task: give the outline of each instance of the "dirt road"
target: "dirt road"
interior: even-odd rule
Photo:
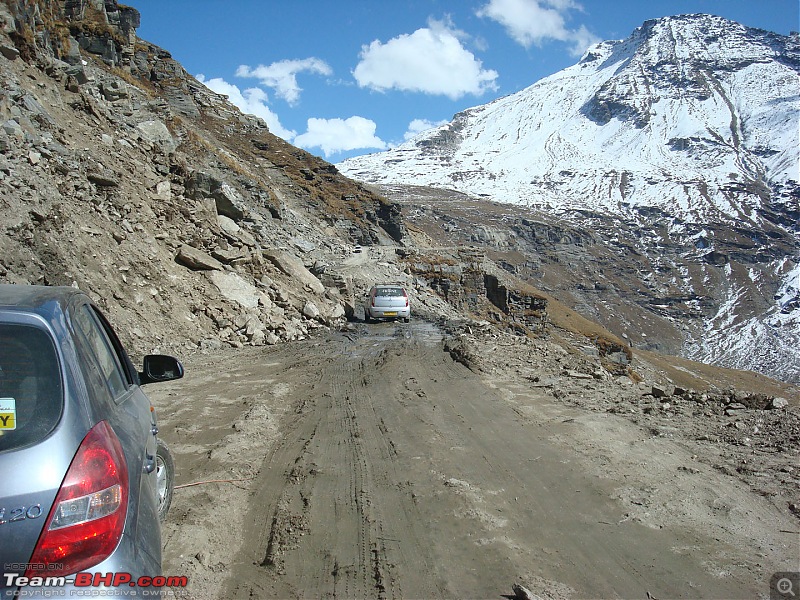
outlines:
[[[617,416],[594,413],[557,403],[553,396],[505,374],[475,374],[442,350],[442,334],[431,324],[416,320],[410,324],[357,325],[352,330],[294,344],[194,357],[187,361],[187,378],[170,388],[152,388],[164,436],[174,451],[179,474],[173,507],[164,532],[164,574],[188,574],[191,587],[174,592],[184,598],[502,598],[518,582],[542,598],[744,598],[769,597],[768,581],[774,571],[798,569],[798,523],[739,482],[697,462],[685,446],[660,438]]]

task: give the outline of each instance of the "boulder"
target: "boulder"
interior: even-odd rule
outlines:
[[[62,59],[69,65],[82,65],[83,59],[80,52],[80,46],[76,39],[72,37],[69,37],[68,42],[68,48]]]
[[[123,82],[114,80],[113,81],[100,83],[99,91],[107,101],[112,102],[122,99],[125,99],[129,97],[129,93],[127,88]]]
[[[321,313],[320,318],[327,326],[332,326],[345,321],[347,317],[345,307],[342,302],[324,302],[320,309]]]
[[[0,45],[0,52],[6,59],[10,60],[14,60],[19,57],[20,53],[15,47],[3,44],[4,45]]]
[[[223,231],[231,236],[237,236],[241,228],[236,223],[233,219],[221,214],[217,215],[217,221]]]
[[[244,218],[244,208],[247,204],[235,188],[226,183],[222,183],[217,189],[213,190],[212,195],[216,203],[217,213],[238,222]]]
[[[786,408],[788,405],[788,400],[784,398],[780,397],[776,397],[771,400],[769,407],[772,409],[777,409]]]
[[[357,304],[354,299],[350,298],[343,301],[342,308],[344,315],[347,320],[355,320],[356,316],[356,310]]]
[[[157,199],[169,201],[172,197],[170,180],[165,180],[157,183],[154,188],[154,197]]]
[[[105,170],[105,169],[87,173],[87,179],[91,182],[101,187],[119,187],[119,180],[116,174],[109,170]]]
[[[320,315],[320,310],[313,301],[307,301],[304,305],[302,311],[303,315],[310,319],[317,319]]]
[[[215,270],[222,271],[224,268],[220,262],[201,250],[192,247],[187,245],[183,245],[179,247],[175,260],[179,263],[193,270]]]
[[[223,271],[211,271],[208,276],[212,283],[219,289],[223,296],[245,308],[252,309],[257,308],[259,303],[260,291],[253,285],[245,280],[236,273]],[[248,324],[252,321],[253,317],[250,317],[245,325],[250,333]],[[263,330],[264,327],[256,316],[255,318]],[[253,328],[257,325],[253,324]]]
[[[272,263],[285,274],[297,280],[304,286],[306,286],[313,292],[320,295],[324,293],[325,289],[319,279],[308,270],[300,259],[290,253],[277,250],[264,250],[264,257]]]
[[[212,191],[222,184],[210,174],[202,171],[192,171],[185,184],[188,196],[196,200],[200,200],[211,196]]]
[[[2,127],[8,137],[20,139],[24,138],[24,131],[20,125],[15,119],[10,119],[3,123]]]
[[[70,66],[65,70],[68,80],[68,87],[70,84],[70,79],[74,81],[75,89],[70,89],[70,91],[76,92],[78,91],[77,86],[84,85],[89,82],[89,78],[83,65],[79,64]]]
[[[150,120],[139,123],[136,127],[143,139],[161,148],[164,154],[170,154],[174,153],[178,145],[166,125],[161,120]]]
[[[317,245],[314,243],[305,239],[296,237],[291,240],[293,245],[302,252],[307,253],[312,251],[316,249]]]
[[[238,249],[221,249],[219,248],[212,251],[211,254],[214,258],[226,264],[231,264],[235,261],[243,261],[246,257],[244,252]]]
[[[655,398],[666,398],[672,395],[672,390],[668,385],[655,384],[651,385],[651,395]]]
[[[272,300],[266,292],[261,291],[259,295],[259,302],[260,306],[266,310],[270,310],[272,308],[273,304]]]
[[[217,214],[217,221],[226,236],[232,241],[240,243],[252,248],[258,245],[254,237],[248,232],[237,224],[235,220],[223,214]],[[216,210],[219,210],[218,205]]]
[[[245,324],[245,333],[250,341],[252,341],[252,338],[259,332],[263,333],[266,329],[265,325],[264,325],[256,314],[251,314]]]

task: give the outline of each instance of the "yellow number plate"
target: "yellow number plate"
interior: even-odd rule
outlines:
[[[397,312],[383,312],[384,316],[397,316]]]
[[[15,400],[12,398],[0,398],[0,430],[16,430],[16,417]]]

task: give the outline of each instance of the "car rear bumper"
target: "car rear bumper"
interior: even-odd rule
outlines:
[[[410,308],[406,307],[402,308],[390,307],[369,307],[366,312],[370,318],[377,319],[392,319],[401,318],[405,319],[410,318]]]

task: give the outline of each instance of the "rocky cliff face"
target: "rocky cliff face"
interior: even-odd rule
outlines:
[[[646,347],[735,367],[753,369],[795,381],[800,380],[800,357],[788,349],[800,346],[800,197],[797,134],[800,123],[800,38],[753,29],[709,15],[685,15],[646,22],[625,40],[604,42],[590,49],[580,62],[518,93],[457,114],[451,123],[425,133],[393,150],[347,160],[338,167],[353,178],[393,188],[423,182],[437,189],[454,189],[478,198],[527,207],[527,216],[513,208],[516,222],[507,228],[510,217],[488,237],[496,251],[526,253],[529,265],[514,267],[534,281],[551,280],[550,291],[572,298],[576,308]],[[559,231],[574,232],[552,250]],[[627,307],[623,314],[605,309],[604,303]]]
[[[260,120],[244,114],[193,79],[164,50],[135,37],[139,13],[112,0],[6,0],[0,7],[0,282],[80,286],[95,298],[137,353],[162,348],[275,343],[304,336],[313,328],[341,325],[353,283],[325,270],[327,265],[359,243],[398,243],[406,233],[397,207],[340,174],[331,165],[274,137]]]

